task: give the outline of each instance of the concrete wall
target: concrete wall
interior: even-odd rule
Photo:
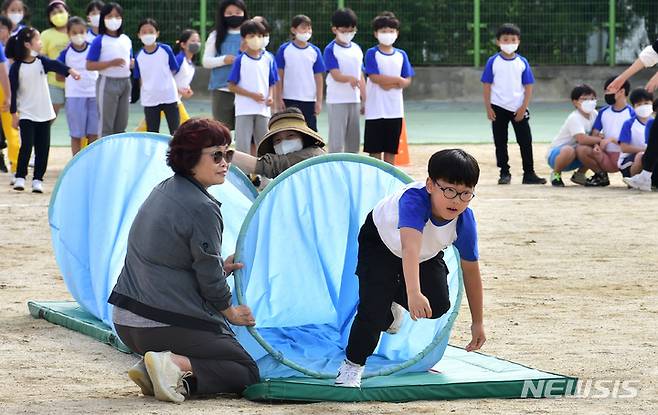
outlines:
[[[482,87],[480,81],[482,70],[469,67],[416,67],[416,76],[411,87],[405,91],[405,99],[412,100],[471,101],[480,101],[482,97]],[[608,77],[621,73],[626,67],[582,66],[541,66],[533,68],[536,80],[534,97],[535,101],[562,101],[567,100],[573,87],[579,84],[586,83],[593,87],[601,98],[603,93],[603,84]],[[207,89],[209,77],[209,70],[198,67],[192,87],[197,98],[209,95]],[[650,69],[642,72],[632,79],[632,88],[644,86],[656,70]]]

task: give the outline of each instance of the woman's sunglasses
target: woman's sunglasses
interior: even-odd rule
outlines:
[[[231,163],[232,159],[234,155],[234,150],[231,150],[223,151],[218,150],[208,153],[213,159],[214,163],[219,164],[221,164],[222,160],[226,160],[226,163]]]

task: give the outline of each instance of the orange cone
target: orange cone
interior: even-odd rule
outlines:
[[[410,164],[409,152],[407,138],[406,123],[405,119],[403,119],[401,132],[398,150],[398,152],[395,157],[394,162],[394,166],[405,166]]]

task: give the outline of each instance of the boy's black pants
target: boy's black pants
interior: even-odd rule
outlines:
[[[352,326],[345,355],[351,362],[363,365],[376,348],[382,331],[386,331],[393,321],[391,305],[394,301],[408,310],[407,292],[402,269],[402,260],[393,254],[382,241],[370,213],[360,231],[358,239],[359,243],[357,274],[359,278],[359,291],[360,301],[355,319]],[[443,251],[434,257],[420,264],[420,279],[421,291],[429,301],[432,311],[432,319],[439,318],[451,308],[447,281],[448,269],[443,260]]]
[[[652,177],[652,183],[654,186],[658,186],[658,173],[657,169],[658,165],[658,122],[654,122],[650,131],[649,140],[644,155],[642,159],[643,169],[647,171],[653,172]]]
[[[497,165],[502,172],[510,172],[508,149],[508,128],[510,121],[514,130],[517,142],[520,148],[524,174],[534,173],[534,166],[532,146],[532,136],[529,121],[530,116],[528,110],[522,120],[517,123],[514,119],[514,113],[496,105],[491,105],[497,118],[492,123],[492,127],[496,153]]]

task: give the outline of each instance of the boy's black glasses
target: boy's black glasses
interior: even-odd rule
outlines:
[[[231,163],[232,159],[234,155],[234,150],[228,150],[224,152],[219,150],[205,154],[210,154],[210,155],[213,159],[214,163],[219,164],[221,164],[222,160],[226,160],[226,163]]]
[[[450,187],[442,187],[435,182],[438,188],[441,189],[445,197],[450,200],[454,199],[459,196],[460,200],[464,202],[469,202],[475,197],[474,193],[469,191],[459,192],[454,188]]]

